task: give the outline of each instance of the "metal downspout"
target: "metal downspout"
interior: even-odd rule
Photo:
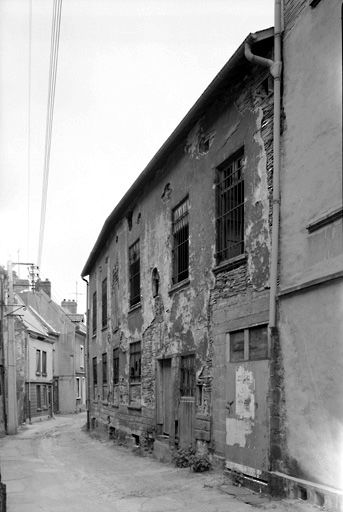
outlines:
[[[271,263],[270,270],[270,294],[269,317],[269,348],[271,345],[271,337],[276,327],[276,305],[278,266],[279,252],[279,231],[280,209],[280,144],[281,122],[281,72],[282,68],[281,53],[282,14],[281,3],[282,0],[275,0],[274,9],[274,61],[252,54],[251,49],[251,44],[255,41],[256,37],[253,33],[248,37],[245,46],[245,55],[248,60],[254,63],[268,67],[274,79],[274,109],[273,132],[273,200],[272,233]]]
[[[87,284],[87,292],[86,297],[87,297],[86,301],[87,309],[86,316],[87,314],[87,320],[86,343],[86,369],[87,389],[86,403],[87,417],[87,430],[90,430],[90,380],[89,357],[89,331],[90,327],[89,322],[89,284],[87,280],[81,275],[83,281]]]

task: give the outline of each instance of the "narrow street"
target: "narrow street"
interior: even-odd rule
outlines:
[[[0,439],[0,460],[2,479],[7,487],[7,512],[35,512],[39,511],[54,512],[108,512],[165,512],[169,511],[208,512],[244,512],[253,511],[255,507],[264,510],[305,512],[319,509],[300,501],[290,500],[280,501],[267,499],[254,494],[243,488],[232,486],[220,470],[199,474],[194,473],[187,469],[179,469],[170,464],[159,462],[152,458],[139,456],[129,448],[116,445],[111,441],[101,441],[88,433],[85,429],[86,417],[85,412],[77,415],[59,416],[54,419],[22,427],[17,435]],[[246,504],[249,500],[255,504]]]

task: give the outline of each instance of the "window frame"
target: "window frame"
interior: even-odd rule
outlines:
[[[97,357],[93,357],[92,360],[92,369],[93,387],[97,386],[98,382],[97,362]]]
[[[196,385],[196,370],[195,372],[196,365],[196,361],[195,354],[193,353],[191,354],[185,354],[181,356],[180,363],[180,393],[181,397],[195,397]]]
[[[129,379],[130,385],[141,384],[141,362],[142,350],[141,341],[137,341],[130,344],[130,366]],[[134,370],[132,373],[132,369]]]
[[[93,292],[92,301],[92,331],[93,337],[97,332],[97,292],[95,291]]]
[[[80,377],[76,377],[76,399],[80,399],[82,398],[81,381]]]
[[[80,347],[80,368],[83,369],[84,369],[85,361],[84,345],[81,344]]]
[[[244,147],[242,147],[216,168],[216,196],[215,200],[216,204],[216,262],[218,266],[234,259],[245,255],[245,192],[244,188],[245,182]],[[234,239],[228,241],[229,237]]]
[[[105,277],[102,281],[102,328],[106,328],[107,327],[108,319],[108,314],[107,310],[108,306],[108,300],[107,281],[107,277]]]
[[[133,308],[139,305],[141,301],[141,293],[140,270],[140,239],[138,238],[134,243],[129,246],[129,294],[130,308]]]
[[[189,224],[189,213],[190,209],[189,196],[188,194],[184,199],[177,204],[172,210],[172,235],[173,239],[172,258],[172,284],[176,285],[188,279],[189,277],[189,243],[190,239]]]
[[[47,376],[47,353],[46,351],[42,351],[41,356],[41,362],[42,366],[41,368],[41,372],[43,376]]]
[[[41,375],[41,351],[40,349],[36,349],[36,375]]]
[[[37,407],[37,411],[41,411],[42,409],[41,392],[41,385],[39,384],[37,385],[36,386],[36,397]]]
[[[269,360],[270,354],[268,339],[268,323],[263,323],[240,329],[235,330],[227,333],[228,337],[227,356],[227,361],[232,364],[244,362]],[[251,333],[260,330],[264,330],[264,352],[262,356],[255,357],[251,357],[252,347],[251,349],[252,342]],[[238,334],[243,334],[243,349],[240,350],[241,354],[243,351],[243,356],[233,355],[233,344],[234,342],[233,337]]]
[[[119,349],[118,347],[113,349],[113,385],[115,386],[119,384]]]

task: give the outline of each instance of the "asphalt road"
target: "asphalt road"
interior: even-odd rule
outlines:
[[[221,471],[198,474],[186,469],[179,469],[170,464],[160,462],[150,457],[142,457],[129,448],[117,445],[110,441],[102,441],[85,431],[86,415],[82,413],[77,415],[61,416],[21,428],[17,435],[0,439],[0,465],[3,481],[7,487],[7,512],[110,512],[225,512],[253,512],[257,505],[259,509],[286,512],[307,512],[316,508],[302,502],[292,500],[278,501],[261,498],[247,490],[230,485]]]

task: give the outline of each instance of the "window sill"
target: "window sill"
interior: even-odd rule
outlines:
[[[112,408],[119,409],[119,404],[111,403],[110,405]]]
[[[137,405],[131,404],[126,407],[129,409],[141,411],[142,409],[141,405]]]
[[[246,254],[242,254],[224,262],[223,262],[211,270],[216,274],[220,272],[232,270],[246,263],[247,258]]]
[[[97,333],[93,333],[92,336],[92,340],[95,340],[97,336]]]
[[[37,408],[37,410],[36,408],[37,412],[42,412],[42,408]]]
[[[190,279],[188,278],[176,284],[173,284],[170,289],[168,293],[170,295],[177,291],[186,287],[190,284]]]
[[[141,302],[138,303],[133,306],[131,306],[128,312],[129,314],[139,309],[140,307],[141,309]]]
[[[106,406],[110,405],[108,403],[108,401],[104,401],[103,399],[102,404],[102,405]]]
[[[141,381],[137,382],[130,382],[129,385],[132,386],[140,386],[141,385]]]
[[[328,225],[333,223],[343,217],[343,208],[339,207],[334,210],[326,215],[322,216],[323,217],[318,218],[307,225],[306,228],[309,234],[310,234]]]
[[[47,377],[47,373],[42,373],[43,378],[44,377]]]
[[[39,372],[35,372],[36,376],[41,376],[41,373]]]

